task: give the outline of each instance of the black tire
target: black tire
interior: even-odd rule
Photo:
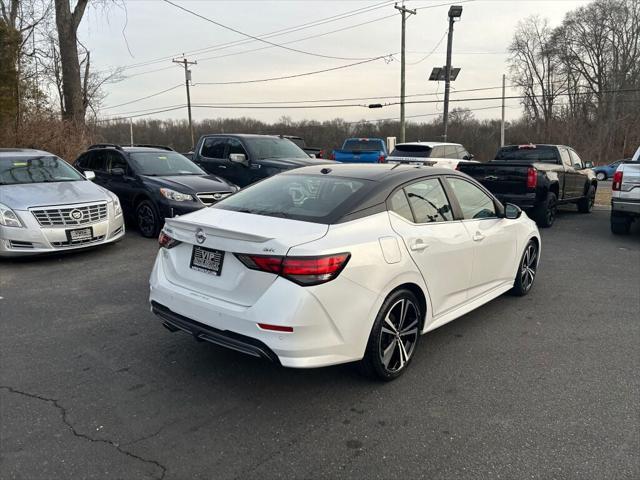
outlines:
[[[580,213],[591,213],[592,209],[595,202],[596,190],[595,186],[591,185],[590,184],[587,194],[577,202],[577,208]]]
[[[530,240],[526,246],[523,253],[518,267],[518,271],[515,278],[514,285],[510,293],[516,296],[524,296],[528,294],[534,283],[537,271],[539,250],[536,241]]]
[[[614,215],[612,212],[611,219],[611,230],[613,234],[620,235],[627,235],[630,233],[631,225],[631,218],[626,216],[618,215]]]
[[[135,219],[138,230],[143,237],[149,238],[153,238],[158,236],[162,225],[160,217],[153,203],[148,200],[144,200],[138,204],[136,208],[136,215]]]
[[[406,369],[413,357],[420,337],[420,328],[423,312],[421,311],[420,304],[412,291],[401,289],[390,294],[381,307],[371,331],[364,357],[360,364],[361,372],[372,378],[384,381],[390,381],[400,376]]]
[[[599,181],[605,181],[607,178],[607,176],[605,172],[598,172],[596,175],[596,179]]]
[[[533,209],[533,217],[539,227],[544,228],[548,228],[552,226],[555,221],[557,210],[557,198],[554,192],[548,192],[545,201]]]

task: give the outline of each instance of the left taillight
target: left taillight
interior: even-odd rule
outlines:
[[[612,190],[615,191],[620,191],[621,189],[623,177],[623,171],[619,170],[614,173],[612,185]]]
[[[269,256],[245,254],[234,254],[247,268],[276,274],[302,286],[318,285],[332,280],[337,277],[346,265],[350,257],[350,253],[330,254],[332,255],[298,257],[294,256]]]
[[[386,163],[386,156],[383,154],[381,154],[378,159],[378,163]]]
[[[163,231],[161,231],[158,238],[159,247],[169,249],[173,248],[181,243],[181,242],[173,238]]]

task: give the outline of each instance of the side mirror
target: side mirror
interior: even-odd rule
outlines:
[[[586,169],[590,169],[593,168],[593,163],[591,162],[585,162],[585,167]]]
[[[463,160],[472,160],[474,159],[474,155],[470,154],[468,154],[463,157]]]
[[[90,181],[94,181],[96,177],[95,173],[92,171],[84,171],[84,175],[86,179]]]
[[[233,154],[229,154],[229,159],[231,162],[241,164],[247,167],[249,163],[247,158],[245,154],[231,153]]]
[[[522,211],[520,207],[511,203],[506,203],[504,217],[508,219],[514,220],[520,218]]]
[[[112,168],[110,171],[111,174],[115,176],[124,176],[125,172],[123,168],[121,168],[115,167],[117,168]]]

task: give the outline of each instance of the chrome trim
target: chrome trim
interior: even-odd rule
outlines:
[[[107,202],[94,202],[94,203],[40,207],[33,207],[29,209],[41,227],[60,227],[88,225],[108,219],[108,207]]]

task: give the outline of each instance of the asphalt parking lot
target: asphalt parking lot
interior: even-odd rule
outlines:
[[[166,331],[147,308],[147,281],[157,244],[130,232],[120,244],[76,254],[0,264],[0,478],[10,479],[90,478],[94,479],[281,478],[501,478],[640,479],[640,224],[628,238],[611,235],[606,210],[582,216],[571,209],[562,213],[553,228],[543,231],[543,257],[533,292],[522,299],[505,296],[423,337],[411,368],[398,380],[389,384],[371,383],[349,365],[313,370],[287,370]]]

